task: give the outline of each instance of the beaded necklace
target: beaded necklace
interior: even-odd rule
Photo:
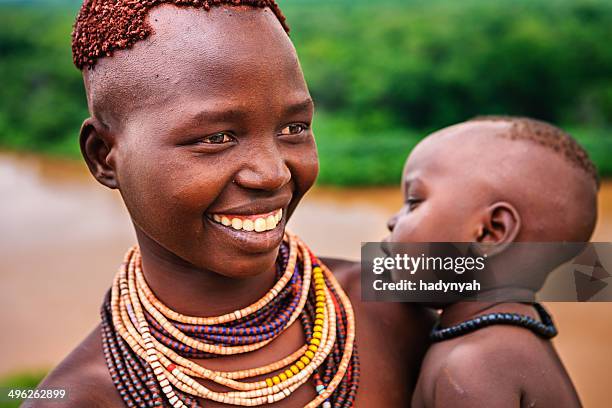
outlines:
[[[556,336],[558,332],[550,315],[540,303],[534,303],[533,305],[539,315],[541,322],[528,316],[515,313],[490,313],[479,316],[446,328],[440,328],[439,323],[436,324],[430,335],[430,339],[435,342],[447,340],[493,325],[511,325],[525,328],[546,339],[550,339]]]
[[[354,343],[355,329],[354,313],[350,301],[330,271],[322,264],[299,238],[286,231],[277,260],[277,282],[270,291],[256,302],[242,309],[217,317],[199,317],[182,315],[166,307],[149,288],[143,275],[139,250],[135,247],[129,250],[102,307],[102,328],[104,353],[114,384],[128,407],[170,406],[175,407],[199,407],[198,398],[239,406],[258,406],[280,401],[312,379],[318,395],[305,407],[352,407],[359,382],[359,363]],[[304,331],[307,343],[289,355],[269,365],[228,372],[211,370],[194,363],[190,358],[209,358],[246,353],[263,348],[299,319]],[[197,382],[196,378],[207,379],[228,389],[223,392],[214,391]],[[265,381],[240,381],[265,374]]]

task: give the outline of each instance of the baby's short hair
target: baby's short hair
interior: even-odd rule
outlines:
[[[129,48],[135,43],[148,37],[153,31],[151,26],[145,21],[148,13],[153,7],[163,4],[172,4],[181,7],[201,8],[207,10],[211,8],[225,5],[230,6],[249,6],[259,8],[270,8],[274,13],[287,33],[290,31],[282,12],[274,0],[85,0],[77,16],[72,35],[73,63],[81,70],[85,67],[93,68],[100,57],[112,55],[113,51]]]
[[[545,147],[549,148],[562,156],[571,163],[585,171],[593,180],[599,189],[600,181],[596,168],[585,149],[568,133],[557,127],[547,122],[525,117],[505,116],[494,115],[490,116],[477,116],[469,121],[501,121],[509,123],[511,125],[508,133],[502,135],[513,140],[524,140],[533,142]]]

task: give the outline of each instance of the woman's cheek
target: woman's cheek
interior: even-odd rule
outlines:
[[[304,193],[310,189],[316,180],[319,170],[319,163],[317,150],[314,140],[310,140],[309,142],[304,144],[302,148],[295,152],[295,153],[291,159],[290,169],[297,187]]]
[[[181,209],[186,212],[195,212],[203,214],[210,206],[220,194],[223,189],[214,183],[210,183],[206,178],[195,176],[184,180],[177,180],[168,195],[168,205],[170,208]]]
[[[301,149],[297,149],[291,153],[285,161],[291,173],[291,182],[293,185],[293,195],[291,203],[288,209],[288,217],[290,217],[301,199],[314,184],[318,175],[319,169],[319,163],[316,148],[313,142]]]
[[[159,192],[165,195],[169,205],[174,207],[181,208],[185,211],[192,212],[204,213],[226,189],[232,185],[232,177],[236,170],[227,161],[222,165],[217,165],[218,160],[213,160],[207,157],[194,157],[190,155],[178,156],[165,164],[158,175],[161,182]]]

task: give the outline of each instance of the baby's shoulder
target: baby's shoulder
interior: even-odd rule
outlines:
[[[469,373],[465,377],[478,378],[503,373],[506,380],[511,381],[514,374],[517,378],[523,378],[521,371],[528,371],[548,357],[549,353],[544,350],[551,346],[549,341],[542,339],[523,328],[499,325],[475,332],[453,339],[434,344],[430,349],[425,363],[438,366],[441,372],[454,372]]]
[[[540,338],[522,328],[507,326],[495,326],[453,339],[433,344],[428,351],[425,357],[419,382],[419,391],[424,401],[430,401],[424,406],[444,406],[444,403],[453,401],[454,406],[460,407],[493,405],[505,406],[514,404],[519,401],[526,385],[531,382],[542,383],[541,373],[553,369],[560,369],[552,363],[551,357],[552,347],[549,341]]]
[[[104,358],[100,326],[98,326],[53,370],[45,378],[38,386],[39,389],[66,389],[67,396],[61,407],[106,407],[123,406],[122,401],[113,383]],[[25,402],[23,407],[34,408],[56,407],[57,403],[39,400]]]

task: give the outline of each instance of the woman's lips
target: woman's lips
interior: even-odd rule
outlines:
[[[231,241],[241,250],[253,254],[266,253],[277,248],[282,241],[284,233],[283,209],[278,209],[270,212],[257,214],[245,214],[213,213],[205,215],[205,220],[210,222],[212,229],[211,231],[219,242],[228,243]]]
[[[220,214],[222,213],[209,214],[206,216],[214,222],[235,230],[258,233],[269,231],[275,229],[282,219],[283,213],[283,209],[281,208],[270,212],[261,214]]]

